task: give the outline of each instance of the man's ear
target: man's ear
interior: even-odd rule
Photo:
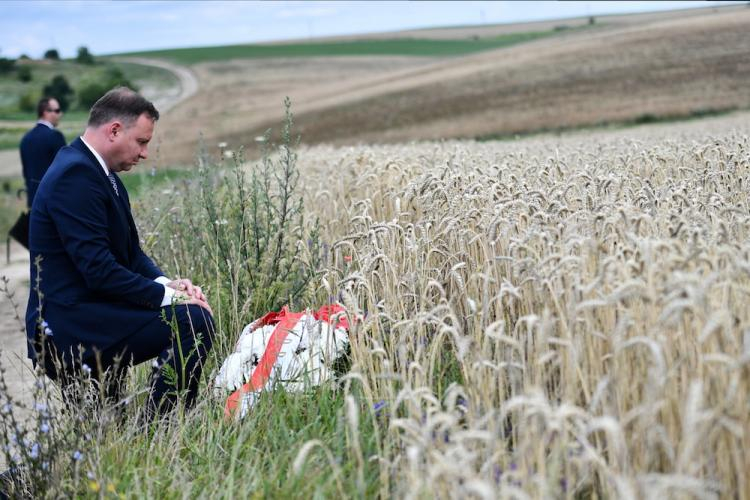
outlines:
[[[107,133],[109,141],[114,141],[118,135],[122,134],[123,128],[122,123],[118,121],[112,121],[107,127]]]

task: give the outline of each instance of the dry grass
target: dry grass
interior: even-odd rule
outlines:
[[[452,143],[334,149],[322,146],[301,152],[300,163],[309,198],[305,206],[316,208],[328,236],[341,238],[332,251],[333,263],[321,280],[321,294],[340,293],[346,306],[367,316],[354,330],[352,384],[359,384],[371,403],[385,400],[387,416],[359,415],[347,404],[351,456],[356,457],[357,420],[370,416],[381,423],[378,454],[360,459],[379,468],[382,496],[524,498],[589,496],[612,498],[750,498],[750,399],[750,261],[750,207],[746,198],[750,172],[750,137],[738,131],[713,138],[698,136],[676,140],[574,139],[557,143],[494,144]],[[315,445],[303,446],[296,468]]]

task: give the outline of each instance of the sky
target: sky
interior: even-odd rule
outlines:
[[[73,57],[80,46],[86,46],[94,55],[164,48],[236,44],[377,32],[440,26],[505,23],[595,15],[691,8],[744,2],[696,1],[568,1],[564,2],[474,1],[455,2],[405,1],[275,1],[263,2],[241,1],[115,1],[73,0],[62,1],[0,0],[0,57],[17,57],[22,54],[40,58],[47,49],[56,48],[62,57]]]

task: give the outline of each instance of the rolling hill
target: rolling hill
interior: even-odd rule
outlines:
[[[303,55],[280,51],[281,56],[202,59],[190,65],[201,83],[199,92],[164,118],[159,131],[160,154],[164,162],[190,162],[201,134],[207,146],[228,141],[231,147],[253,144],[254,138],[280,122],[284,95],[292,97],[298,130],[304,143],[354,144],[452,138],[493,139],[543,131],[555,131],[608,124],[616,125],[711,115],[750,107],[750,37],[746,36],[750,10],[743,6],[600,18],[591,29],[582,29],[585,19],[525,24],[522,32],[517,25],[438,30],[390,34],[393,39],[435,40],[452,34],[457,39],[507,36],[513,26],[517,34],[549,31],[549,36],[535,37],[524,42],[462,55],[393,53],[377,55],[331,55],[321,51]],[[151,54],[156,57],[175,58],[167,50]]]

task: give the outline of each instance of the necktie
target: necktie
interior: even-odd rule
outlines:
[[[119,193],[115,178],[113,173],[111,171],[108,175],[108,178],[110,182],[111,183],[116,195],[119,196]]]

